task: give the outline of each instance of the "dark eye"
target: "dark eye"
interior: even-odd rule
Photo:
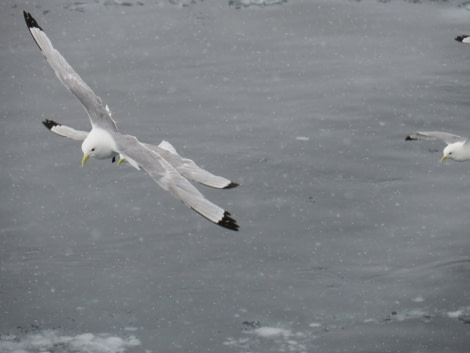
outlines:
[[[92,152],[95,151],[95,148],[92,148],[91,150]]]
[[[454,152],[449,152],[449,156],[450,155]]]

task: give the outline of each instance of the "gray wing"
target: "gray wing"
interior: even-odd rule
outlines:
[[[169,191],[172,195],[179,199],[186,205],[207,219],[223,227],[237,231],[239,227],[235,220],[231,217],[230,213],[206,199],[202,194],[167,161],[157,153],[138,141],[134,136],[117,134],[117,132],[114,136],[118,148],[118,152],[132,165],[141,167],[153,178],[155,182],[165,190]]]
[[[51,132],[52,132],[60,136],[69,138],[75,140],[81,141],[85,139],[87,137],[88,133],[89,132],[78,130],[76,130],[72,128],[58,123],[52,120],[47,120],[47,119],[42,122]]]
[[[219,176],[217,176],[199,167],[193,160],[180,156],[172,145],[168,141],[163,141],[157,146],[146,144],[144,145],[161,156],[173,166],[180,174],[189,179],[204,185],[215,188],[226,189],[233,188],[240,185],[226,178]]]
[[[432,131],[428,132],[418,132],[414,134],[408,135],[405,140],[424,140],[437,139],[442,141],[446,143],[447,144],[451,144],[457,142],[464,141],[467,139],[466,138],[453,134],[444,132]]]
[[[67,62],[63,56],[54,48],[50,40],[31,14],[24,11],[24,17],[29,30],[33,38],[41,51],[41,52],[55,72],[56,75],[63,85],[67,88],[78,98],[85,108],[88,113],[90,119],[93,126],[98,126],[111,131],[117,131],[116,125],[114,121],[111,117],[110,112],[101,100],[81,78]]]

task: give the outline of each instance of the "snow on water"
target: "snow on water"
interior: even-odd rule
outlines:
[[[96,0],[92,3],[82,2],[75,2],[64,5],[65,8],[75,11],[83,12],[92,10],[97,8],[97,6],[118,7],[122,7],[143,6],[147,5],[147,1],[131,1],[109,0]],[[226,0],[225,3],[230,7],[237,9],[255,7],[266,7],[280,5],[288,2],[288,0]],[[183,8],[191,6],[203,1],[204,0],[167,0],[168,4],[178,7]]]
[[[320,322],[313,322],[305,327],[299,327],[293,328],[294,325],[264,326],[260,321],[247,321],[243,322],[243,335],[237,338],[229,337],[224,341],[224,345],[228,347],[234,348],[237,352],[256,351],[270,352],[271,351],[301,353],[315,351],[313,348],[318,340],[323,336],[329,334],[334,336],[335,332],[342,331],[346,331],[352,326],[358,323],[353,318],[349,318],[352,320],[344,320],[342,323],[333,325],[324,325]],[[366,329],[372,331],[378,327],[382,327],[386,330],[395,323],[411,322],[429,324],[438,322],[442,322],[449,318],[454,325],[459,323],[470,324],[470,307],[463,307],[456,310],[448,312],[442,311],[430,311],[428,307],[416,307],[416,308],[404,311],[397,312],[395,311],[382,318],[372,318],[364,319],[362,323]]]
[[[5,353],[106,353],[125,353],[129,347],[139,346],[140,342],[136,337],[132,336],[123,338],[109,334],[103,333],[98,334],[88,333],[77,334],[72,336],[64,335],[54,330],[38,330],[33,333],[29,333],[23,336],[13,335],[0,335],[0,352]]]
[[[260,347],[258,346],[271,347],[280,352],[297,352],[299,353],[307,351],[308,343],[314,336],[312,332],[301,332],[279,327],[263,326],[258,322],[244,322],[245,329],[244,331],[245,335],[243,337],[236,339],[232,337],[226,339],[224,343],[225,346],[242,350],[247,349],[255,349]]]

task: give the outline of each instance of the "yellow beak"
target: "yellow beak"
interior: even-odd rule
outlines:
[[[117,164],[118,165],[119,165],[124,162],[126,162],[126,160],[122,158],[120,158]]]
[[[86,162],[90,157],[89,155],[84,155],[82,161],[82,166],[84,166]]]
[[[443,156],[440,161],[443,162],[447,159],[447,156],[443,155]]]

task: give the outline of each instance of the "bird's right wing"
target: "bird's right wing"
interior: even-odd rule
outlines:
[[[208,200],[185,178],[167,161],[157,153],[138,141],[134,136],[126,135],[122,135],[117,133],[113,135],[117,145],[118,151],[130,164],[140,166],[153,178],[155,182],[165,190],[169,191],[172,195],[179,199],[186,205],[210,221],[220,226],[237,231],[239,227],[235,220],[231,217],[230,213]]]
[[[451,144],[457,142],[466,140],[466,138],[454,134],[443,132],[434,131],[431,131],[427,132],[418,132],[414,134],[411,134],[406,137],[406,140],[424,140],[437,139],[442,141],[446,143],[447,144]]]
[[[60,136],[80,141],[84,140],[87,136],[89,132],[78,130],[76,130],[72,128],[58,123],[52,120],[45,119],[42,123],[52,132]]]

